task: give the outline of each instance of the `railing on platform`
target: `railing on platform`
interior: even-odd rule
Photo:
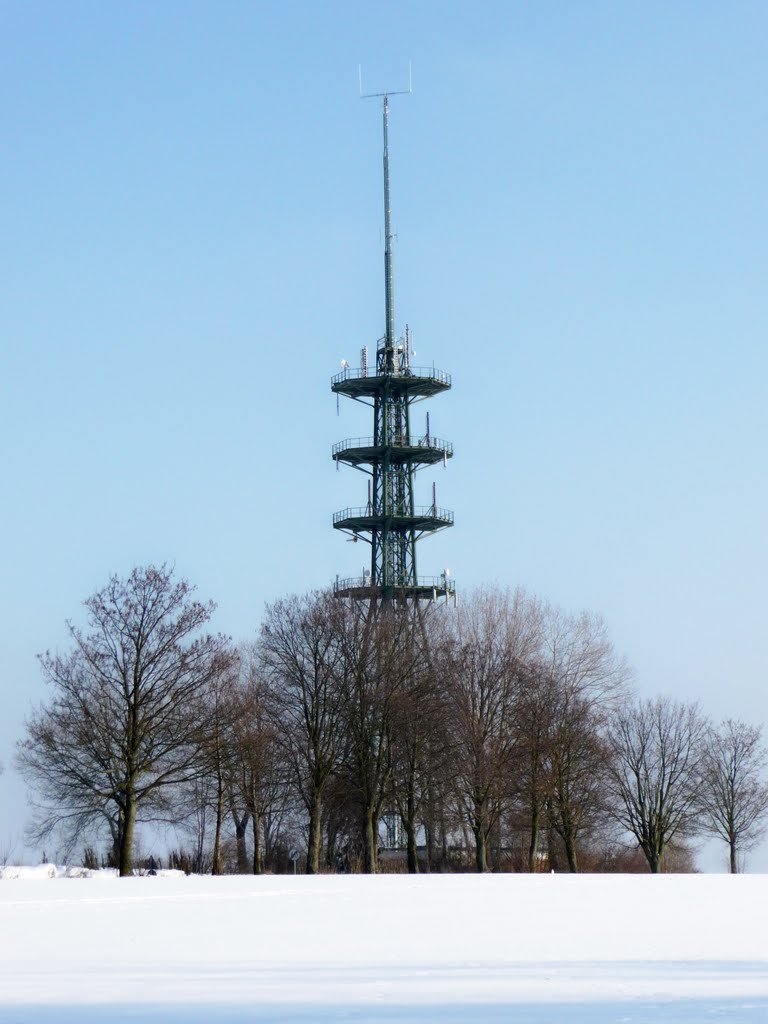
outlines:
[[[451,387],[451,375],[444,371],[431,367],[410,367],[406,369],[396,369],[391,373],[392,377],[402,378],[408,377],[434,380],[448,387]],[[346,367],[332,378],[332,385],[338,384],[348,380],[359,379],[368,379],[385,376],[368,368],[358,367],[359,368]]]
[[[368,506],[352,507],[333,513],[333,525],[348,519],[371,519],[382,520],[386,518],[403,520],[412,519],[434,519],[453,524],[455,515],[452,511],[434,506],[415,507],[413,511],[390,511],[389,516]]]
[[[389,443],[395,447],[423,448],[437,450],[449,457],[453,454],[453,443],[446,440],[430,436],[424,436],[414,439],[409,439],[402,435],[395,435]],[[351,449],[359,449],[383,447],[381,443],[377,445],[374,437],[359,437],[355,438],[349,438],[334,444],[332,450],[334,456],[342,453]]]
[[[420,577],[414,580],[402,582],[396,582],[391,585],[396,589],[415,589],[432,590],[444,594],[453,594],[455,590],[455,583],[451,578],[442,576]],[[379,585],[372,581],[372,576],[363,576],[337,580],[334,584],[334,592],[349,590],[369,590],[374,591],[379,589]]]

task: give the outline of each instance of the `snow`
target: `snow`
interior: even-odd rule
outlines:
[[[37,869],[6,869],[0,884],[0,1022],[47,1024],[126,1024],[133,1021],[198,1022],[452,1022],[514,1022],[584,1024],[723,1021],[768,1022],[768,876],[518,875],[188,877],[175,873],[121,880],[106,872],[68,871],[45,865]]]

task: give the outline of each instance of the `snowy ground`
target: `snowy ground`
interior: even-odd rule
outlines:
[[[118,1022],[297,1022],[460,1022],[535,1024],[649,1024],[653,1022],[768,1023],[768,876],[439,876],[204,878],[173,876],[121,880],[107,876],[81,878],[9,877],[0,880],[0,1023],[111,1024]]]

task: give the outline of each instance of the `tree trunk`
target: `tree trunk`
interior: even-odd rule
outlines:
[[[737,852],[736,841],[732,838],[729,843],[730,859],[730,874],[738,874]]]
[[[118,810],[116,820],[110,824],[110,828],[112,839],[112,846],[109,866],[118,869],[120,865],[122,836],[124,831],[124,812],[122,806]]]
[[[427,790],[426,808],[422,815],[423,819],[425,838],[425,869],[427,873],[431,872],[435,866],[437,860],[436,837],[437,830],[436,825],[436,817],[435,802],[431,782]]]
[[[309,805],[309,827],[306,872],[308,874],[316,874],[320,871],[321,823],[321,798],[319,790],[314,790],[311,795]],[[329,859],[331,854],[329,851]]]
[[[223,802],[224,788],[220,773],[217,783],[217,793],[216,812],[215,829],[211,871],[212,875],[220,875],[222,866],[221,863],[221,837],[223,818]]]
[[[547,866],[550,872],[558,873],[560,869],[559,861],[558,836],[556,830],[550,822],[547,831]]]
[[[660,863],[660,856],[655,848],[648,846],[650,847],[643,847],[643,851],[645,854],[649,867],[651,873],[655,874],[659,873]]]
[[[538,806],[534,805],[531,815],[530,838],[528,853],[528,871],[533,873],[537,870],[538,862],[538,848],[540,825],[540,812]]]
[[[374,826],[374,816],[372,808],[366,808],[363,823],[364,857],[363,871],[367,874],[372,874],[377,872],[377,839]]]
[[[567,860],[568,864],[569,872],[574,873],[578,873],[578,869],[577,856],[572,836],[570,833],[565,836],[565,847]]]
[[[131,794],[126,797],[126,803],[123,821],[123,828],[120,838],[119,861],[119,877],[129,877],[132,872],[132,863],[131,859],[136,813],[136,801],[134,796]]]
[[[325,849],[324,855],[326,867],[332,870],[338,870],[338,863],[340,863],[341,854],[337,850],[336,846],[337,840],[337,829],[329,821],[326,826]],[[322,827],[320,831],[322,834]]]
[[[480,873],[488,873],[487,845],[488,837],[488,830],[486,826],[486,812],[488,804],[487,799],[476,793],[473,799],[473,812],[470,824],[475,843],[475,850],[476,870]]]
[[[427,873],[431,872],[435,863],[434,850],[434,829],[430,819],[424,824],[425,838],[425,869]]]
[[[262,860],[262,848],[261,837],[260,818],[256,813],[252,813],[252,820],[253,848],[253,875],[260,875],[263,869]]]
[[[488,870],[487,857],[487,837],[484,829],[481,823],[476,819],[473,830],[476,848],[476,868],[479,873],[486,873]]]
[[[415,828],[404,822],[404,829],[406,833],[407,866],[409,874],[418,874],[420,870],[419,866],[417,845]]]
[[[409,789],[407,801],[406,816],[403,820],[403,826],[406,833],[407,847],[407,859],[408,871],[411,875],[419,873],[419,868],[416,838],[416,801],[412,785]]]
[[[563,838],[568,866],[570,873],[578,873],[578,867],[575,840],[575,833],[569,814],[563,814]]]
[[[496,813],[496,817],[489,835],[489,849],[491,856],[491,864],[493,872],[500,872],[502,868],[502,851],[501,828],[501,810],[497,808]]]
[[[246,839],[247,829],[250,816],[247,811],[240,819],[235,815],[237,870],[239,874],[245,874],[249,873],[249,868]]]
[[[560,826],[557,830],[562,838],[567,860],[569,872],[578,874],[578,868],[576,848],[576,836],[577,830],[574,826],[571,808],[564,794],[559,792],[556,806],[557,810],[553,808],[551,802],[548,804],[550,812],[550,819],[556,812]]]

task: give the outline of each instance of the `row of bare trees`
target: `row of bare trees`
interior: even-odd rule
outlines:
[[[768,803],[760,729],[732,720],[714,728],[693,703],[634,699],[625,663],[616,655],[599,616],[567,614],[522,591],[480,590],[456,609],[443,606],[392,608],[341,601],[322,591],[284,599],[268,607],[255,642],[236,648],[225,637],[204,633],[214,606],[195,601],[191,587],[164,567],[149,567],[115,579],[85,603],[88,629],[70,627],[71,651],[40,658],[50,698],[30,716],[16,762],[37,795],[36,839],[56,832],[66,849],[108,835],[111,859],[123,875],[131,872],[136,822],[172,826],[187,839],[184,861],[192,870],[284,871],[298,855],[305,870],[380,870],[383,858],[400,856],[411,871],[459,868],[471,857],[475,869],[593,869],[617,863],[615,852],[623,841],[635,846],[655,873],[695,835],[716,835],[728,844],[732,872],[764,832]]]

